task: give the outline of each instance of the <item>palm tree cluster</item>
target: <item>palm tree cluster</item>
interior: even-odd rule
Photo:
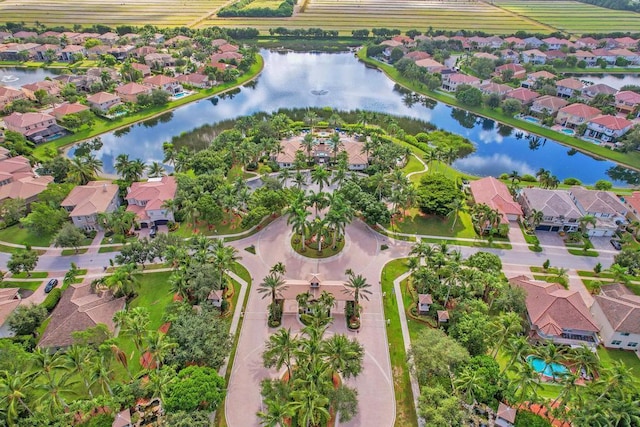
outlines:
[[[331,416],[331,412],[340,414],[340,422],[346,422],[357,414],[357,395],[355,390],[342,384],[339,377],[347,378],[356,377],[361,373],[364,354],[364,348],[354,339],[350,339],[340,333],[327,338],[324,335],[331,321],[322,310],[315,310],[309,319],[309,325],[303,328],[300,335],[293,335],[289,329],[281,329],[269,337],[263,357],[264,367],[280,370],[285,366],[286,372],[282,378],[273,380],[266,379],[262,382],[263,410],[258,413],[262,426],[296,426],[313,427],[326,425]]]
[[[551,174],[551,172],[545,169],[541,168],[534,174],[538,179],[542,188],[548,188],[553,189],[557,188],[561,181],[556,176]]]
[[[493,209],[484,203],[480,203],[472,206],[471,211],[471,215],[474,227],[479,235],[484,235],[492,233],[496,233],[502,236],[508,234],[508,228],[502,227],[502,214],[497,209]]]
[[[121,206],[112,212],[102,212],[98,213],[98,222],[107,233],[114,234],[122,237],[127,236],[133,227],[135,222],[135,213],[133,212],[127,211],[125,206]]]
[[[140,159],[130,160],[128,154],[121,154],[116,157],[114,165],[115,170],[118,174],[125,182],[130,183],[138,181],[144,176],[146,171],[147,176],[151,178],[155,178],[164,176],[167,173],[161,163],[155,161],[148,165],[147,165]]]
[[[269,305],[269,317],[268,322],[270,326],[280,326],[282,315],[282,301],[283,301],[281,292],[287,289],[283,276],[286,272],[286,268],[283,263],[278,262],[270,269],[270,273],[262,281],[258,290],[259,293],[263,294],[263,299],[269,297],[271,298],[271,302]]]

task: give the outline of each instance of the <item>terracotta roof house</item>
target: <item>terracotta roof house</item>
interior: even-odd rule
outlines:
[[[484,52],[478,52],[474,53],[473,57],[477,58],[481,58],[488,59],[493,61],[497,61],[499,58],[499,57],[490,53]]]
[[[458,73],[450,73],[442,76],[442,88],[447,91],[455,92],[459,85],[464,85],[475,86],[480,84],[481,80],[476,77],[464,74]]]
[[[201,88],[207,88],[212,86],[212,83],[207,75],[199,73],[191,73],[187,74],[181,75],[176,78],[178,82],[184,85]]]
[[[150,94],[153,88],[137,83],[131,82],[126,84],[116,87],[115,91],[118,96],[124,101],[133,103],[137,102],[138,96],[142,94]]]
[[[211,63],[215,63],[223,61],[239,61],[243,59],[242,55],[236,52],[223,52],[219,53],[215,53],[210,56],[210,61]]]
[[[61,91],[61,87],[57,80],[45,80],[30,84],[26,84],[21,87],[26,96],[32,100],[36,100],[35,92],[39,90],[44,90],[48,95],[55,96],[59,95]]]
[[[617,38],[614,39],[618,46],[618,47],[622,48],[631,49],[637,48],[638,46],[639,41],[630,37],[626,36],[625,37],[621,37]]]
[[[14,335],[14,334],[5,323],[8,318],[15,309],[20,304],[21,298],[18,288],[0,288],[0,338],[6,338]]]
[[[69,62],[73,62],[78,55],[84,56],[88,55],[86,49],[81,45],[68,45],[60,51],[58,58],[62,61]]]
[[[150,53],[144,56],[145,64],[151,67],[167,67],[175,65],[175,59],[171,55],[163,53]]]
[[[565,289],[560,284],[534,280],[526,276],[518,276],[509,279],[509,283],[522,289],[526,292],[525,302],[527,310],[527,319],[530,325],[530,338],[536,341],[551,341],[557,344],[597,346],[599,328],[581,296],[578,291]]]
[[[136,219],[144,228],[154,224],[159,225],[163,225],[170,221],[174,221],[173,213],[162,207],[165,201],[174,199],[177,189],[177,184],[173,176],[165,176],[161,178],[149,178],[147,182],[134,182],[129,189],[126,198],[128,204],[127,211],[136,213]]]
[[[591,311],[600,328],[600,336],[605,347],[612,348],[617,348],[635,351],[640,358],[640,296],[636,295],[625,286],[621,284],[608,284],[601,287],[600,294],[595,296]]]
[[[558,114],[555,120],[557,123],[570,128],[574,128],[602,114],[599,109],[580,103],[575,103],[562,108],[558,112]]]
[[[496,67],[492,75],[498,77],[502,77],[504,73],[510,71],[512,74],[512,78],[517,79],[525,79],[527,71],[524,67],[518,64],[509,63]]]
[[[151,75],[151,67],[145,64],[135,63],[131,63],[132,68],[142,73],[142,77],[146,77],[150,75]]]
[[[4,147],[0,147],[3,148],[2,154],[2,158],[0,161],[0,186],[8,185],[11,181],[26,177],[33,176],[33,173],[29,159],[22,156],[8,157],[8,151]]]
[[[576,79],[572,78],[566,78],[556,82],[556,86],[557,96],[566,98],[570,98],[576,95],[580,94],[585,85],[580,81]]]
[[[449,321],[450,317],[449,312],[446,310],[437,310],[437,314],[438,322],[441,323],[445,323]]]
[[[76,227],[86,230],[99,230],[98,213],[112,212],[117,209],[120,204],[117,185],[107,181],[92,181],[87,184],[73,188],[67,197],[62,201],[61,206],[68,211],[73,222]]]
[[[524,42],[526,47],[536,48],[536,49],[540,47],[544,44],[544,42],[536,37],[530,37],[523,39],[523,43]]]
[[[235,45],[228,43],[218,47],[218,50],[220,53],[237,52],[239,51],[239,47]]]
[[[55,117],[45,113],[19,113],[15,112],[4,118],[5,126],[10,130],[21,133],[30,140],[36,143],[44,142],[48,138],[64,130],[57,124]]]
[[[591,37],[583,37],[575,41],[575,45],[578,47],[583,48],[596,49],[599,43],[599,41],[598,40]]]
[[[497,94],[502,98],[509,92],[514,89],[510,86],[493,82],[489,82],[478,87],[482,93],[486,95],[493,94]]]
[[[608,64],[614,64],[616,60],[616,56],[610,52],[609,48],[599,48],[601,49],[596,49],[592,50],[592,53],[597,57],[595,58],[603,60]]]
[[[36,38],[39,35],[35,32],[25,31],[19,31],[13,34],[13,38],[20,39]]]
[[[119,35],[113,32],[109,32],[102,34],[96,38],[102,42],[102,43],[110,45],[114,44],[120,39]]]
[[[218,47],[228,43],[228,41],[224,39],[215,39],[211,42],[211,46],[216,47]]]
[[[570,232],[578,231],[578,221],[583,215],[575,204],[572,196],[569,191],[563,190],[554,190],[538,188],[523,188],[519,194],[517,199],[521,206],[526,217],[530,217],[533,211],[539,211],[543,213],[543,220],[537,225],[536,230],[557,232],[561,231]]]
[[[538,80],[543,79],[552,80],[556,78],[557,76],[545,70],[541,70],[543,71],[532,72],[534,73],[529,73],[527,76],[527,80],[530,81],[535,82]]]
[[[514,426],[517,413],[517,409],[500,402],[496,415],[495,426],[502,427],[512,427]]]
[[[542,39],[542,42],[548,46],[549,50],[559,50],[561,47],[566,46],[568,47],[573,45],[569,40],[556,38],[557,37],[550,37],[548,38]]]
[[[0,45],[0,59],[5,60],[19,60],[23,59],[23,51],[31,58],[35,50],[41,45],[37,43],[9,43]]]
[[[519,51],[510,49],[503,49],[498,52],[499,58],[500,58],[507,62],[518,63],[520,62],[520,55]]]
[[[505,43],[509,46],[511,46],[515,49],[523,49],[526,47],[526,43],[520,38],[511,36],[513,37],[508,37],[504,39],[504,43]]]
[[[544,53],[547,55],[547,61],[551,61],[557,59],[565,59],[568,55],[562,51],[560,50],[550,50]]]
[[[501,222],[507,224],[511,221],[517,221],[523,214],[521,206],[513,200],[513,198],[507,187],[504,183],[493,177],[489,176],[475,181],[471,181],[469,185],[473,198],[477,204],[485,204],[494,209],[498,210],[501,215]]]
[[[422,51],[414,51],[407,53],[403,58],[411,59],[411,60],[415,61],[423,59],[426,59],[431,57],[431,55],[426,52]]]
[[[582,98],[589,100],[595,98],[598,94],[609,95],[614,95],[619,91],[612,87],[602,83],[598,83],[593,85],[587,86],[582,89],[581,94]]]
[[[587,67],[592,67],[596,66],[597,60],[597,56],[590,51],[579,50],[572,54],[576,57],[576,58],[578,62],[583,61],[585,62]]]
[[[0,42],[2,42],[12,37],[12,33],[4,31],[0,31]]]
[[[524,105],[531,105],[535,99],[537,99],[540,95],[536,92],[526,88],[520,87],[509,92],[504,96],[508,99],[515,99],[519,101]]]
[[[540,65],[541,64],[545,64],[547,60],[547,55],[543,52],[537,49],[531,49],[522,52],[522,58],[524,63],[531,63]]]
[[[339,151],[346,151],[348,156],[348,168],[352,171],[358,171],[366,169],[369,164],[368,157],[362,150],[363,144],[351,137],[341,137],[341,147]],[[281,150],[273,159],[282,168],[289,168],[293,166],[295,159],[296,151],[304,151],[302,144],[303,135],[298,135],[281,141]],[[315,142],[311,153],[317,163],[327,163],[334,154],[327,140],[327,137],[319,137]]]
[[[418,60],[414,63],[419,66],[427,69],[428,72],[433,73],[439,72],[447,67],[444,66],[444,65],[430,58],[426,58],[424,59]]]
[[[640,221],[640,192],[635,191],[630,195],[624,196],[624,202],[628,209],[628,214],[632,216],[637,220]]]
[[[7,185],[0,186],[0,201],[8,199],[22,199],[26,201],[27,206],[37,200],[39,194],[43,191],[47,189],[48,185],[54,181],[53,176],[28,176],[14,179]]]
[[[89,110],[89,107],[82,104],[76,103],[71,104],[69,103],[60,105],[52,110],[53,116],[58,120],[67,115],[80,113],[80,112]]]
[[[92,109],[101,111],[101,112],[105,113],[115,106],[121,104],[121,98],[117,95],[106,92],[98,92],[98,93],[91,95],[87,97],[87,102],[91,107]]]
[[[624,114],[629,114],[637,110],[640,105],[640,94],[632,91],[621,91],[615,94],[615,106],[618,111]],[[637,112],[640,114],[640,111]]]
[[[619,49],[613,49],[609,52],[617,57],[615,58],[623,58],[628,61],[629,61],[631,65],[637,65],[640,60],[640,53],[634,52],[624,48]]]
[[[103,323],[112,333],[116,333],[116,327],[113,321],[113,317],[115,313],[124,309],[126,297],[114,298],[109,292],[93,293],[91,284],[87,283],[71,284],[64,292],[58,304],[51,314],[51,319],[37,346],[44,348],[52,348],[57,349],[69,347],[73,344],[72,332],[85,330]]]
[[[540,115],[554,115],[562,108],[568,105],[568,101],[564,99],[555,96],[545,95],[534,101],[530,109],[531,112],[536,113]]]
[[[633,122],[624,118],[610,115],[601,115],[590,120],[585,135],[605,142],[614,142],[630,130],[634,124]]]
[[[59,45],[51,44],[44,44],[32,50],[33,56],[36,60],[43,61],[55,60],[59,55],[62,49]]]
[[[10,87],[0,86],[0,110],[4,109],[14,101],[22,99],[26,99],[26,95],[20,90]]]
[[[164,46],[174,48],[184,43],[186,44],[193,43],[191,38],[183,35],[178,35],[164,42]]]
[[[400,41],[398,41],[390,39],[389,40],[385,40],[381,42],[380,41],[380,45],[386,46],[390,48],[392,48],[399,47],[405,45]]]
[[[158,90],[162,90],[172,95],[183,92],[184,90],[179,82],[174,78],[169,76],[163,75],[153,75],[155,76],[150,76],[143,79],[142,84]]]

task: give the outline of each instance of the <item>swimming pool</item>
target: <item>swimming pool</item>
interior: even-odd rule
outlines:
[[[599,144],[602,142],[594,138],[584,136],[580,139],[582,139],[588,142],[589,142],[600,145]]]
[[[181,98],[188,95],[190,93],[186,92],[181,92],[173,95],[173,98],[176,99]]]
[[[532,116],[524,116],[523,119],[530,122],[539,124],[540,123],[540,119],[537,118]]]
[[[564,365],[557,363],[551,363],[547,365],[544,360],[535,356],[531,355],[526,358],[528,363],[532,366],[535,371],[545,376],[550,377],[560,377],[570,372]]]
[[[561,132],[566,134],[569,135],[575,135],[575,131],[572,129],[563,128]]]

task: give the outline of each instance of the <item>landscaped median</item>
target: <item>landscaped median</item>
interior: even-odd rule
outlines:
[[[34,152],[34,157],[40,160],[47,160],[53,155],[57,155],[57,149],[99,136],[104,133],[113,131],[130,126],[138,122],[150,119],[173,110],[183,105],[199,100],[215,96],[236,88],[247,82],[252,80],[258,76],[262,70],[264,63],[262,56],[256,53],[256,61],[246,73],[232,82],[228,82],[212,88],[196,92],[191,95],[170,102],[166,105],[161,107],[153,107],[133,114],[110,120],[98,118],[94,126],[90,129],[84,129],[72,134],[50,142],[37,146]]]
[[[640,152],[624,153],[578,139],[556,131],[538,126],[530,122],[520,120],[504,114],[500,111],[482,107],[470,107],[462,105],[454,96],[442,92],[427,90],[425,86],[421,84],[403,77],[393,66],[367,57],[365,47],[357,53],[358,58],[365,63],[381,70],[390,78],[405,88],[441,102],[514,127],[542,137],[554,140],[564,145],[572,147],[582,152],[613,161],[640,171]]]

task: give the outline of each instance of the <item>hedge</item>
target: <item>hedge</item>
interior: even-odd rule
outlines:
[[[59,288],[55,288],[50,291],[45,300],[40,304],[48,310],[48,312],[52,312],[58,303],[61,298],[62,294],[62,290]]]

